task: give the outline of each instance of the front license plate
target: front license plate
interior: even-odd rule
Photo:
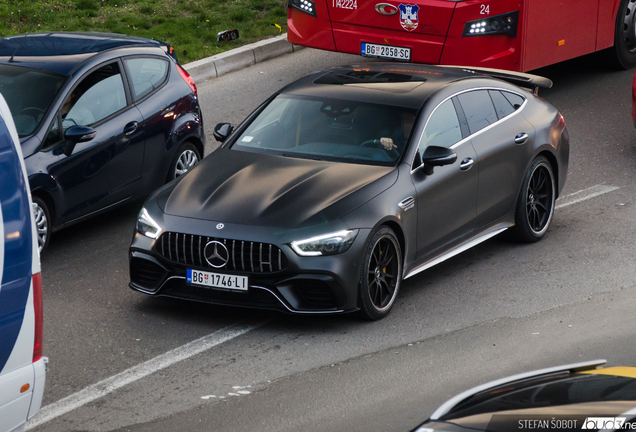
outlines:
[[[191,269],[187,269],[187,283],[195,284],[215,288],[239,291],[248,291],[248,277],[244,276],[222,274],[195,270]]]
[[[362,56],[378,58],[386,58],[405,61],[410,61],[411,57],[411,49],[409,48],[375,44],[361,42],[361,54]]]

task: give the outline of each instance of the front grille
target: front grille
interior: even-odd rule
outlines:
[[[240,272],[255,273],[270,273],[284,270],[287,266],[287,260],[281,249],[273,244],[229,239],[224,239],[197,235],[169,232],[162,234],[157,252],[168,260],[191,266],[214,268]],[[207,261],[204,254],[205,247],[211,241],[217,241],[225,245],[229,253],[227,264],[221,267],[212,267]]]
[[[149,260],[132,257],[130,264],[130,274],[132,283],[147,289],[154,289],[162,281],[166,274],[166,271],[158,265]]]

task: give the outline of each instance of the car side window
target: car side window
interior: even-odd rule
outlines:
[[[118,63],[112,63],[93,72],[83,79],[67,98],[64,103],[61,110],[63,129],[76,125],[88,126],[98,122],[126,107],[127,103],[122,77]]]
[[[487,90],[479,90],[467,92],[457,96],[462,107],[469,125],[470,133],[473,134],[498,121],[497,115],[491,99]]]
[[[516,94],[504,91],[501,92],[507,100],[511,103],[515,110],[521,107],[525,101],[523,97]]]
[[[458,142],[462,140],[462,135],[459,120],[452,101],[450,99],[439,105],[429,119],[426,126],[419,143],[419,151],[421,155],[428,146],[450,147]]]
[[[152,92],[162,84],[164,83],[168,75],[168,70],[169,63],[164,59],[145,57],[141,58],[125,59],[125,61],[129,74],[132,91],[135,100],[138,100]]]
[[[504,96],[500,91],[494,90],[489,90],[490,95],[496,111],[498,118],[501,119],[513,113],[515,109],[509,101]]]

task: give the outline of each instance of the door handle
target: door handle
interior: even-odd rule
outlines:
[[[474,160],[471,158],[466,158],[461,162],[460,167],[461,170],[466,171],[470,169],[473,165],[474,164]]]
[[[138,127],[138,122],[134,121],[129,123],[125,126],[123,132],[124,130],[125,135],[130,135],[136,131]]]
[[[518,133],[514,140],[516,144],[523,144],[527,142],[528,138],[528,134],[526,133]]]

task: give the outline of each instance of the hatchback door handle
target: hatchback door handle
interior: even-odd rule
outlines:
[[[126,135],[130,135],[136,131],[138,127],[138,122],[134,121],[129,123],[124,127],[124,132]]]
[[[466,158],[461,162],[460,167],[461,170],[466,171],[470,169],[473,165],[474,164],[474,160],[471,158]]]
[[[515,143],[520,144],[524,144],[528,139],[528,134],[526,133],[520,133],[514,138]]]

